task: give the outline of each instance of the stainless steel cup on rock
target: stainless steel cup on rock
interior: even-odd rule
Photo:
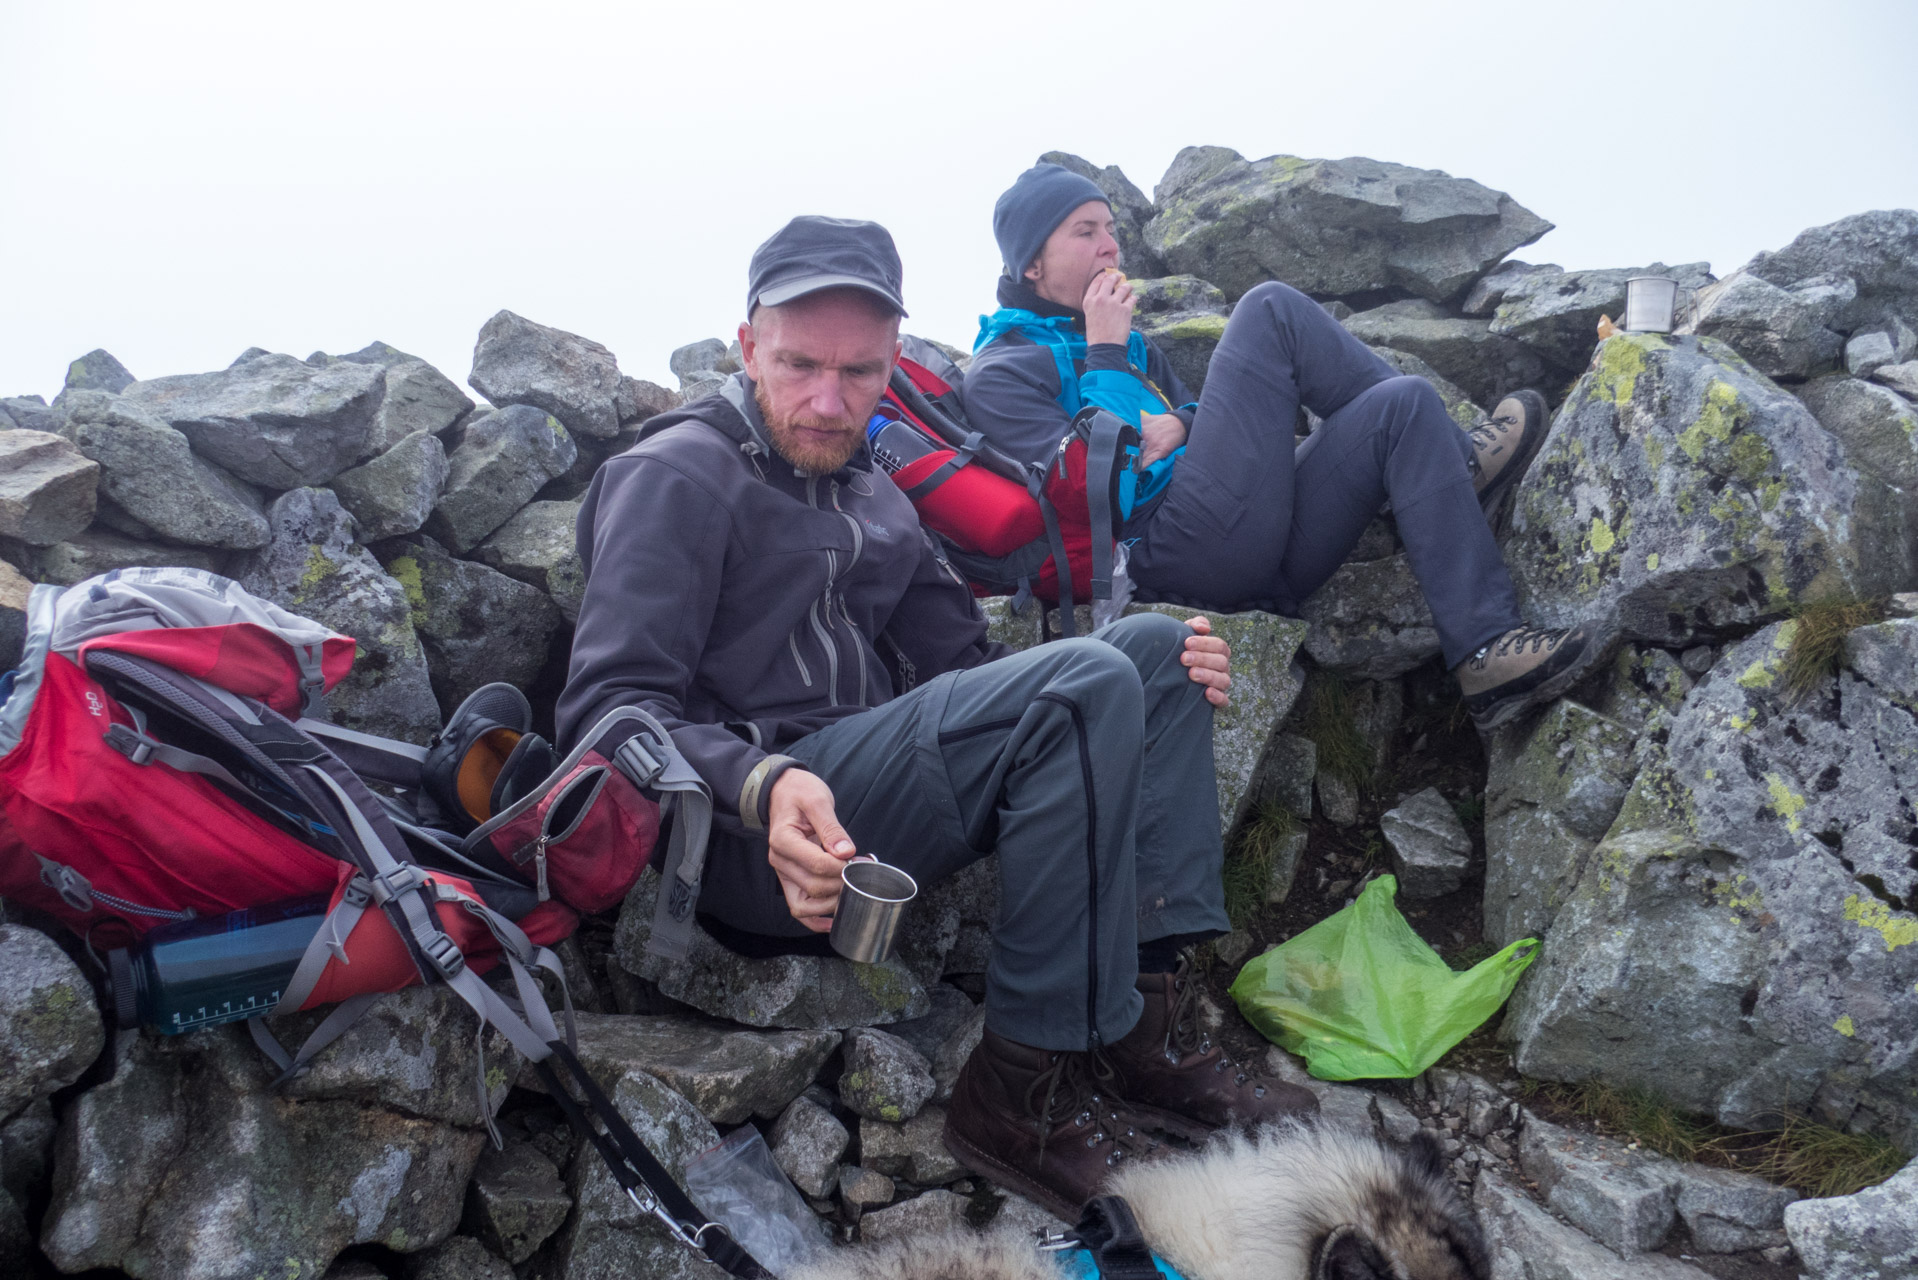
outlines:
[[[841,955],[857,963],[877,963],[889,957],[907,905],[917,893],[917,884],[910,874],[865,855],[845,864],[842,869],[842,889],[830,934],[830,945]]]
[[[1626,299],[1623,328],[1629,332],[1669,333],[1673,330],[1679,286],[1673,278],[1658,276],[1630,277],[1626,283]],[[1695,295],[1695,290],[1684,291]]]

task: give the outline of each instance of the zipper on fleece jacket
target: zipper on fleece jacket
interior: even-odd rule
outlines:
[[[859,633],[850,615],[844,590],[839,595],[840,612],[847,625],[850,640],[859,669],[859,707],[869,706],[866,664],[864,660],[864,650],[859,641]],[[834,511],[846,521],[852,533],[853,541],[852,556],[845,569],[847,575],[857,563],[863,551],[864,536],[861,522],[851,514],[844,511],[839,504],[837,481],[829,484],[829,499]]]

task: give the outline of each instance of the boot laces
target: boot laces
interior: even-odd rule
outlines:
[[[1190,980],[1190,960],[1182,956],[1173,980],[1174,999],[1168,1014],[1166,1053],[1168,1061],[1176,1063],[1193,1054],[1204,1055],[1212,1050],[1210,1039],[1197,1024],[1197,984]],[[1237,1068],[1230,1057],[1222,1053],[1212,1069],[1218,1073],[1233,1071],[1236,1085],[1243,1086],[1251,1078],[1245,1070]]]
[[[1100,1091],[1112,1082],[1114,1071],[1097,1052],[1062,1052],[1055,1054],[1049,1067],[1030,1082],[1025,1098],[1027,1113],[1041,1120],[1040,1154],[1056,1129],[1067,1126],[1093,1129],[1084,1140],[1089,1148],[1111,1141],[1114,1149],[1108,1154],[1106,1164],[1115,1165],[1128,1156],[1142,1153],[1148,1145]]]
[[[1493,656],[1501,657],[1528,651],[1535,654],[1557,647],[1570,634],[1571,628],[1544,628],[1528,624],[1512,630],[1473,654],[1469,662],[1474,670],[1481,670]]]

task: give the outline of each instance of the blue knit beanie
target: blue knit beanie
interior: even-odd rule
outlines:
[[[1111,204],[1105,194],[1090,180],[1057,164],[1040,163],[1025,171],[996,202],[993,220],[994,232],[1008,276],[1017,281],[1038,256],[1050,236],[1073,210],[1091,200]]]

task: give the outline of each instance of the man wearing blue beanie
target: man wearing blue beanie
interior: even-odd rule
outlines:
[[[999,310],[984,318],[964,387],[967,418],[994,445],[1024,462],[1049,460],[1079,409],[1095,404],[1138,426],[1143,439],[1135,501],[1122,534],[1129,544],[1128,570],[1141,598],[1220,610],[1260,609],[1293,616],[1340,564],[1387,501],[1474,721],[1487,729],[1562,693],[1606,656],[1597,627],[1547,629],[1525,625],[1490,522],[1547,433],[1544,399],[1535,391],[1517,391],[1502,399],[1488,423],[1460,432],[1429,381],[1400,375],[1307,296],[1280,282],[1261,283],[1238,301],[1209,366],[1203,396],[1192,397],[1158,348],[1130,325],[1136,299],[1122,271],[1110,204],[1091,179],[1043,162],[1022,173],[994,205],[993,226],[1005,268],[997,286]],[[1323,420],[1308,439],[1295,447],[1295,424],[1301,405]]]

